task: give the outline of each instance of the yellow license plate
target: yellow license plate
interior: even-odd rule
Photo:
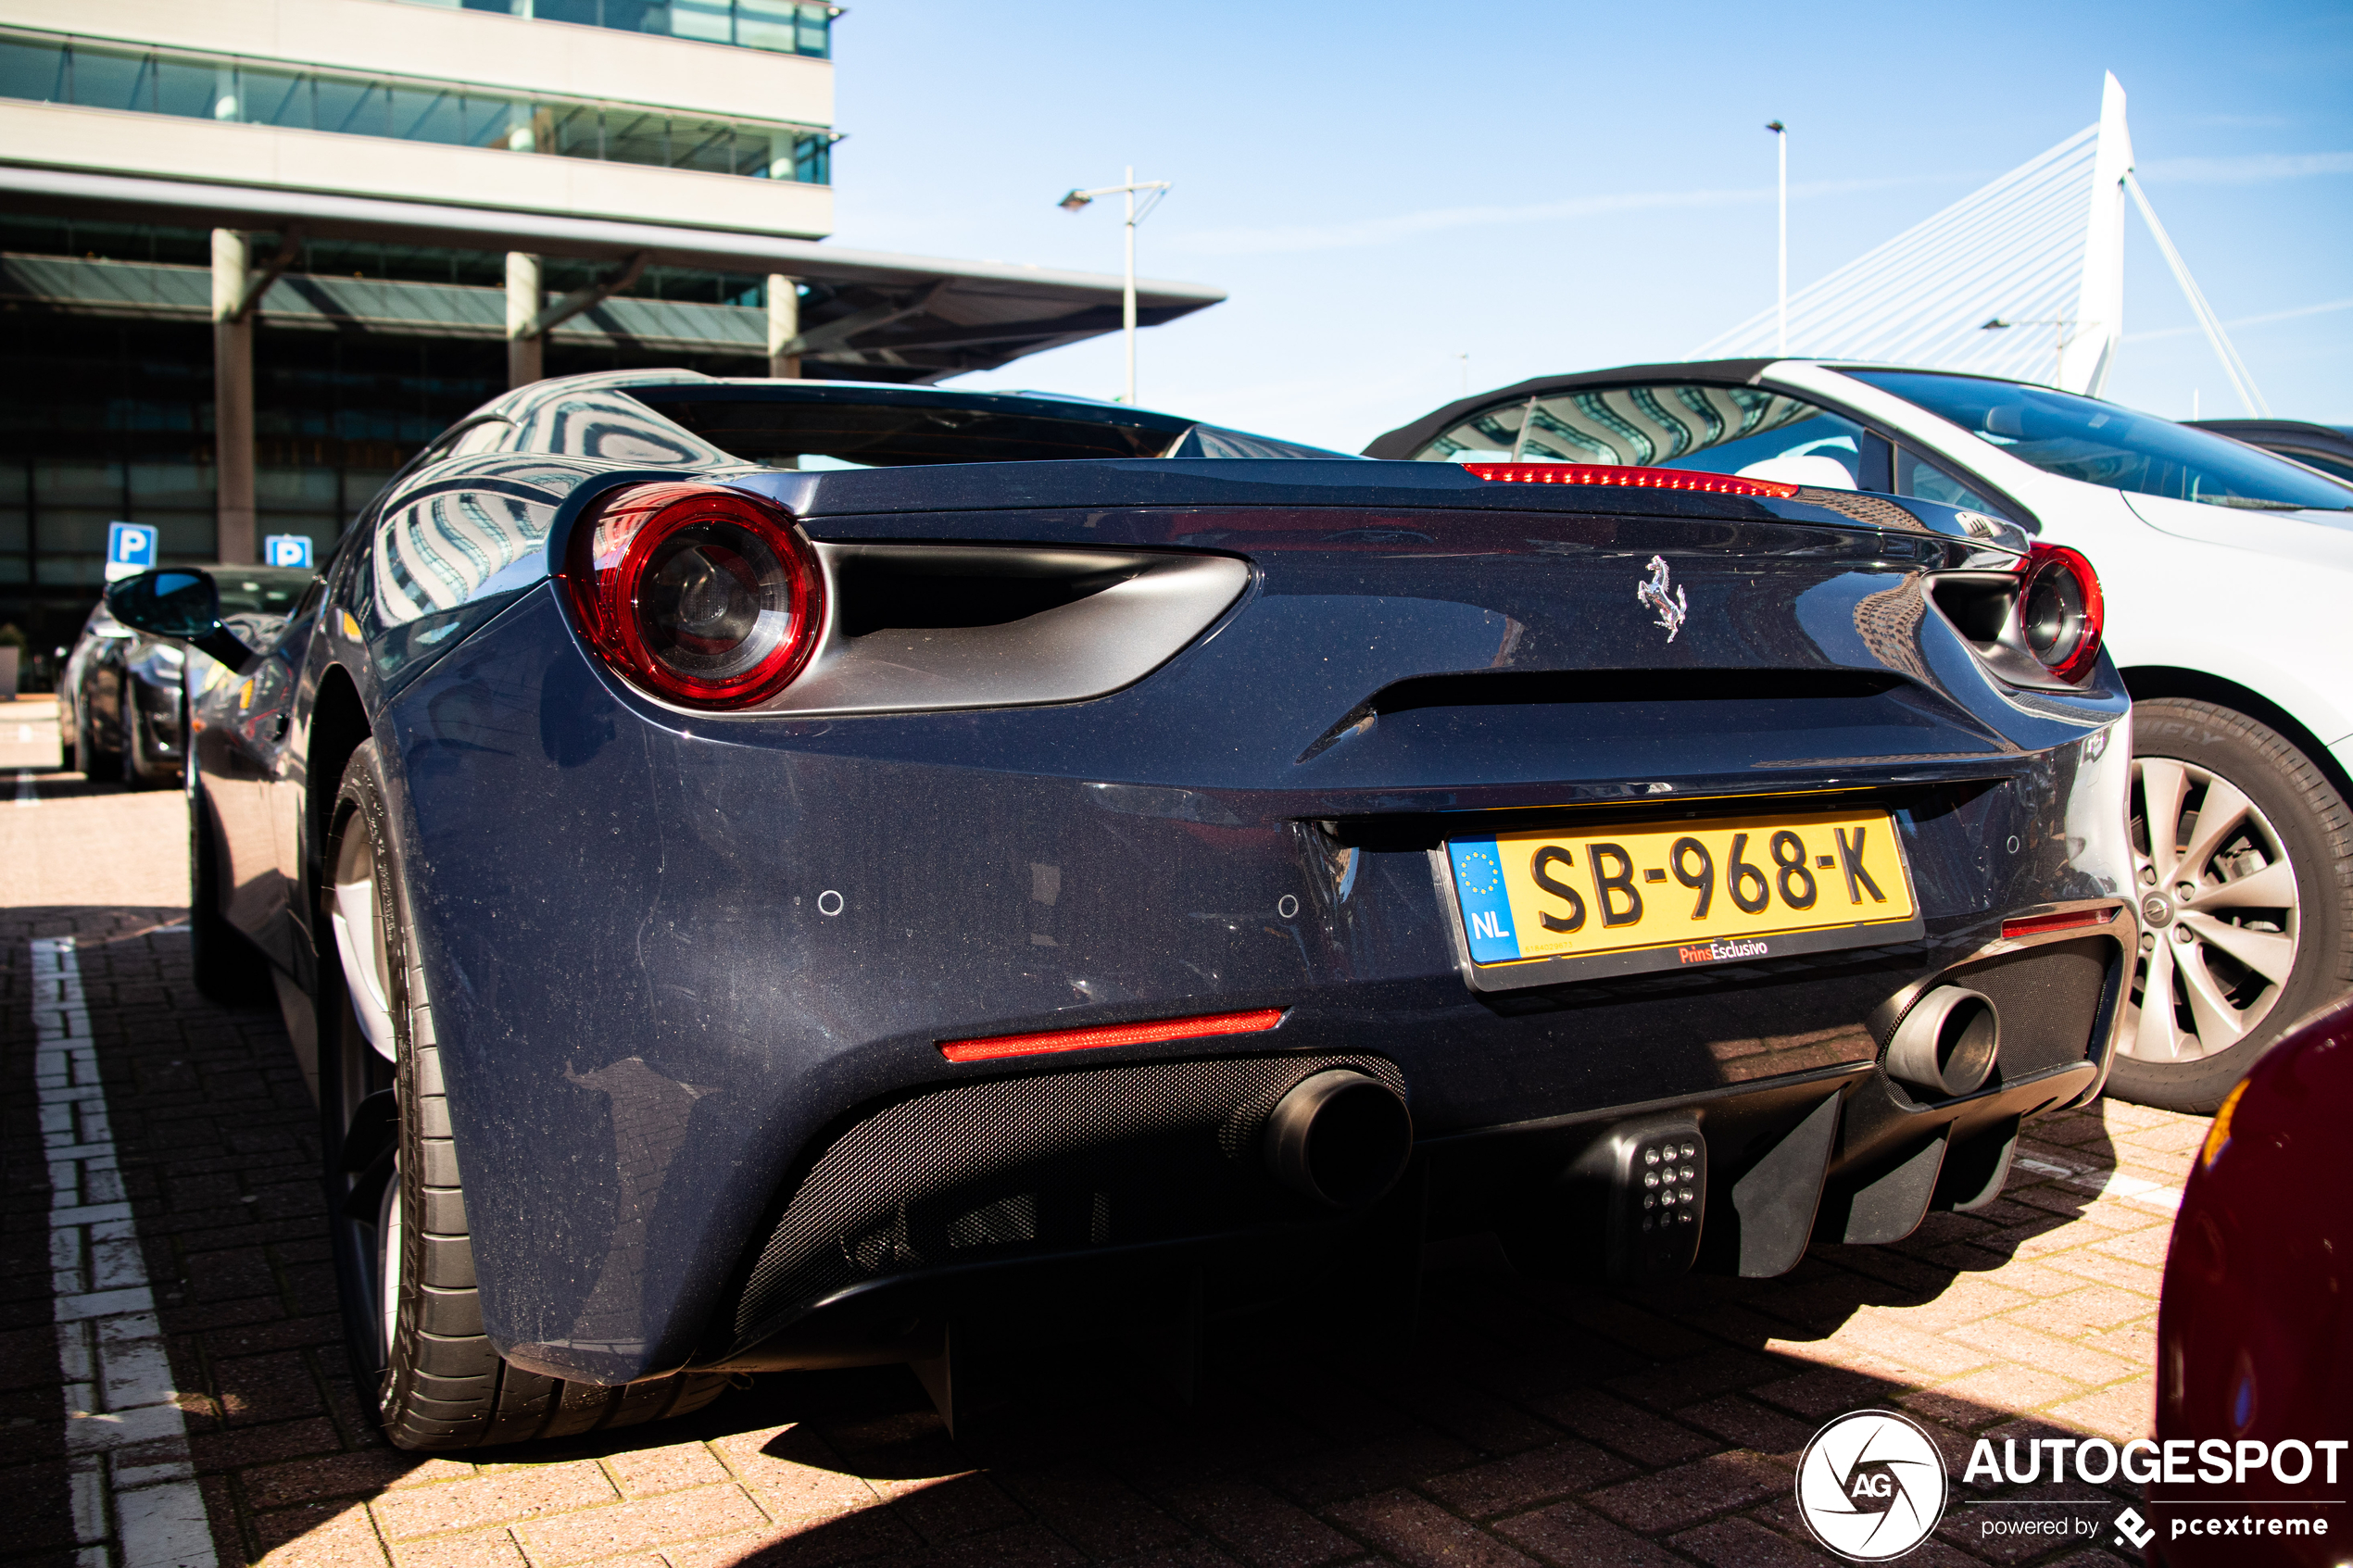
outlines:
[[[1446,851],[1472,964],[1559,967],[1556,960],[1597,960],[1571,967],[1617,972],[1760,960],[1797,952],[1901,940],[1921,933],[1915,896],[1894,822],[1884,809],[1792,812],[1511,834],[1448,842]]]

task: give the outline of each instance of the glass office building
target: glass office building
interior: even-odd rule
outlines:
[[[808,241],[830,228],[832,6],[805,0],[507,0],[429,6],[429,0],[254,0],[161,8],[97,0],[46,6],[13,5],[0,36],[0,158],[15,174],[109,166],[129,182],[269,171],[308,196],[476,203],[503,169],[548,169],[543,200],[522,197],[549,215],[674,222],[738,182],[754,190],[762,226]],[[21,182],[0,210],[0,620],[26,630],[36,656],[69,639],[101,583],[107,524],[118,520],[157,524],[166,560],[220,557],[213,226],[204,216],[25,191]],[[292,249],[251,318],[252,535],[305,534],[322,551],[359,506],[433,433],[507,386],[505,245],[456,233],[441,244],[395,243],[285,224],[237,226],[258,265]],[[765,274],[650,266],[570,329],[547,334],[545,374],[660,361],[736,374],[765,374]],[[556,296],[598,275],[597,261],[547,256],[541,284]],[[631,312],[666,310],[658,332]]]
[[[434,433],[512,384],[543,376],[661,364],[722,374],[933,382],[1118,328],[1117,278],[842,249],[828,244],[836,158],[833,78],[840,6],[812,0],[12,0],[0,22],[0,621],[26,631],[35,659],[73,636],[101,586],[108,522],[155,523],[166,562],[251,558],[269,535],[305,534],[322,551],[386,477]],[[1214,302],[1216,290],[1147,283],[1139,317],[1148,326]]]

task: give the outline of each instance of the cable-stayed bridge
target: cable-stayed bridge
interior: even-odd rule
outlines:
[[[2269,414],[2256,385],[2135,179],[2123,89],[2111,73],[2105,80],[2099,120],[1818,281],[1767,309],[1693,351],[1695,358],[1782,354],[1897,363],[2006,376],[2097,395],[2105,387],[2123,332],[2123,225],[2128,199],[2141,213],[2247,411]]]

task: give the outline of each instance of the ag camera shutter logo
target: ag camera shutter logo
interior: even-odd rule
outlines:
[[[1950,1486],[1943,1457],[1923,1427],[1905,1416],[1884,1410],[1864,1410],[1837,1417],[1818,1430],[1801,1457],[1795,1490],[1800,1513],[1818,1542],[1837,1556],[1857,1562],[1882,1562],[1909,1552],[1934,1532],[1948,1504]]]

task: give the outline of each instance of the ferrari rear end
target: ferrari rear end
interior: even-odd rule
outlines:
[[[1667,470],[1239,460],[1116,460],[704,476],[615,471],[581,486],[556,514],[548,552],[560,569],[396,692],[376,733],[400,759],[417,953],[466,1181],[484,1324],[508,1361],[549,1375],[616,1384],[671,1371],[919,1362],[946,1405],[984,1399],[988,1350],[1120,1323],[1179,1347],[1217,1318],[1305,1300],[1371,1324],[1403,1311],[1428,1240],[1492,1231],[1524,1269],[1624,1280],[1786,1272],[1812,1240],[1882,1243],[1999,1194],[2021,1121],[2096,1092],[2138,934],[2126,824],[2128,698],[2099,648],[2097,578],[2004,522],[1918,502]]]

